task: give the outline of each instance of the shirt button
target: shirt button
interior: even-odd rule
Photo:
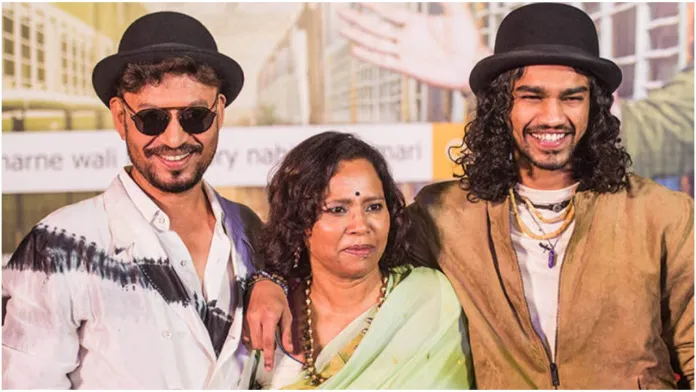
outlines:
[[[164,330],[162,333],[162,335],[163,337],[169,339],[167,338],[171,338],[171,334],[172,335],[170,331],[168,330]]]
[[[160,217],[159,216],[158,221],[160,224],[164,224],[165,222],[165,221],[164,217]]]
[[[187,263],[186,260],[182,260],[180,263],[181,266],[184,267],[188,264]]]

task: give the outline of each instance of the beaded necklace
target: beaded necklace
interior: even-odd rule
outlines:
[[[310,296],[312,279],[311,275],[306,279],[305,298],[305,311],[306,321],[303,339],[303,344],[305,363],[303,366],[303,370],[305,373],[304,379],[308,380],[312,386],[317,386],[327,380],[317,372],[315,367],[314,346],[313,333],[311,317],[311,306],[312,302]],[[380,290],[380,296],[377,305],[377,310],[381,307],[386,297],[386,293],[388,278],[386,273],[382,278],[382,282]],[[361,331],[361,335],[365,335],[372,321],[372,317],[367,319],[368,327]]]

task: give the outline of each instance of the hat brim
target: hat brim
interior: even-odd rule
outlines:
[[[128,63],[134,63],[160,61],[168,58],[186,56],[211,66],[222,80],[221,92],[226,98],[226,107],[239,95],[244,83],[244,74],[239,64],[234,60],[220,53],[201,49],[188,45],[172,44],[164,45],[158,45],[124,53],[118,53],[105,58],[98,63],[93,70],[92,79],[93,86],[97,95],[104,104],[109,108],[109,102],[116,94],[115,84]]]
[[[620,85],[622,78],[622,73],[619,67],[611,61],[566,47],[556,47],[550,48],[546,46],[542,48],[528,48],[490,56],[479,61],[472,70],[470,76],[470,86],[474,94],[478,95],[485,90],[496,77],[507,70],[530,65],[565,65],[580,69],[589,73],[598,79],[613,93]]]

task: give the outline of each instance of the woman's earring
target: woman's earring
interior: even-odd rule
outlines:
[[[297,247],[293,254],[294,260],[293,269],[294,269],[298,268],[300,259],[300,249],[301,248]]]

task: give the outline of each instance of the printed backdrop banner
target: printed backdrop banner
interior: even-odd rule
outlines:
[[[121,168],[129,163],[125,144],[114,130],[102,131],[87,131],[24,133],[6,133],[2,135],[3,153],[2,184],[4,193],[32,193],[102,191],[107,187]],[[217,152],[205,177],[215,187],[237,186],[265,186],[272,170],[289,150],[306,138],[326,130],[324,126],[310,127],[279,127],[224,128],[221,133]],[[355,125],[337,128],[344,132],[354,133],[377,148],[387,159],[397,182],[431,182],[433,174],[432,124],[418,124],[391,124]]]
[[[206,176],[221,195],[247,205],[265,220],[269,209],[264,187],[273,166],[285,152],[308,136],[324,130],[353,131],[379,148],[386,156],[407,203],[429,182],[447,180],[462,174],[462,168],[453,163],[477,102],[469,87],[470,69],[493,50],[500,21],[525,2],[44,2],[2,2],[3,26],[2,102],[3,202],[2,252],[11,252],[31,228],[52,211],[96,195],[105,188],[128,159],[124,144],[113,129],[113,115],[93,91],[92,72],[99,60],[116,53],[123,33],[138,17],[158,11],[176,11],[195,17],[210,31],[220,52],[238,61],[246,77],[240,95],[223,110],[220,148]],[[600,56],[615,62],[624,73],[612,109],[621,119],[622,142],[633,159],[633,172],[693,196],[694,150],[694,2],[566,2],[588,14],[597,27]]]

